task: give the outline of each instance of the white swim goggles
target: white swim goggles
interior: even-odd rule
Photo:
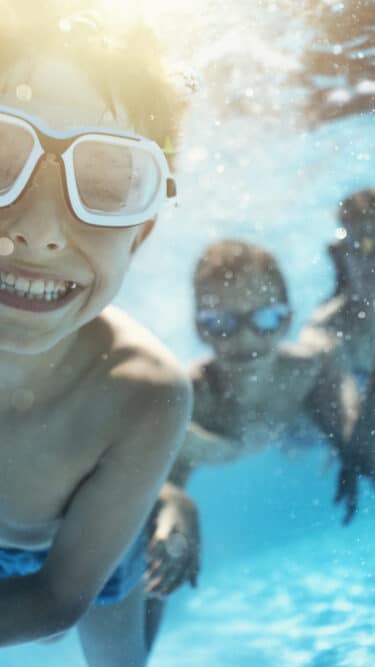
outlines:
[[[101,128],[84,128],[64,132],[51,130],[26,113],[8,107],[0,106],[0,209],[13,204],[24,192],[43,156],[53,154],[62,164],[63,184],[68,204],[76,218],[85,223],[96,227],[123,228],[139,224],[154,218],[167,198],[176,196],[176,184],[170,172],[165,155],[156,143],[131,132],[114,131]]]

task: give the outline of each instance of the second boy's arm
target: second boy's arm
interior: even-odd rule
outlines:
[[[0,581],[0,646],[35,640],[68,629],[79,619],[103,587],[124,552],[130,545],[145,521],[169,467],[177,445],[182,437],[188,416],[190,401],[188,388],[183,380],[167,386],[145,386],[134,392],[126,407],[131,419],[127,425],[126,442],[112,444],[90,475],[77,490],[66,511],[44,567],[37,574]]]

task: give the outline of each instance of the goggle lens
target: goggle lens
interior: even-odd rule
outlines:
[[[197,313],[196,320],[197,324],[202,331],[213,337],[223,337],[233,335],[236,331],[238,327],[238,322],[235,314],[226,311],[206,310],[202,310]]]
[[[152,156],[136,146],[132,147],[121,143],[111,144],[110,140],[102,141],[91,140],[87,139],[80,142],[74,147],[73,156],[74,173],[77,189],[83,206],[90,212],[98,211],[118,215],[135,214],[147,209],[155,196],[160,184],[160,179],[158,166]]]
[[[25,167],[31,155],[35,140],[33,135],[28,129],[0,120],[0,193],[5,194],[14,186],[21,173]]]
[[[198,326],[204,334],[214,337],[228,337],[234,334],[244,325],[257,334],[264,334],[276,332],[290,316],[290,309],[288,305],[283,303],[276,303],[256,309],[250,311],[246,313],[239,313],[209,309],[203,309],[199,311],[196,316],[196,321]]]
[[[273,332],[278,330],[290,315],[290,310],[288,305],[279,303],[281,304],[273,304],[269,306],[263,307],[253,311],[249,315],[252,325],[261,332]]]

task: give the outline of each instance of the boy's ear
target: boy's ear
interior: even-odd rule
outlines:
[[[156,222],[156,218],[146,222],[140,227],[139,231],[134,240],[131,247],[131,254],[133,254],[141,244],[147,237],[151,232]]]

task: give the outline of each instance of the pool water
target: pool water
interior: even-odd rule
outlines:
[[[363,485],[358,516],[348,528],[341,525],[342,509],[332,505],[337,468],[320,444],[293,460],[270,450],[238,464],[198,471],[188,487],[200,507],[203,539],[202,573],[196,591],[185,587],[171,597],[161,632],[149,665],[156,667],[371,667],[375,664],[375,536],[374,525],[375,503],[371,487]],[[183,362],[207,352],[195,336],[192,321],[191,277],[195,262],[207,244],[219,238],[239,238],[262,244],[275,253],[287,277],[294,313],[293,336],[313,307],[332,290],[333,273],[324,248],[334,236],[338,202],[351,191],[372,185],[375,163],[373,120],[369,117],[353,117],[309,133],[284,110],[278,120],[231,113],[213,105],[213,97],[203,91],[192,103],[179,162],[180,204],[163,212],[153,235],[141,249],[116,301],[159,336]],[[26,646],[1,651],[1,667],[48,664],[52,667],[83,667],[83,663],[74,631],[64,641],[48,646]]]

